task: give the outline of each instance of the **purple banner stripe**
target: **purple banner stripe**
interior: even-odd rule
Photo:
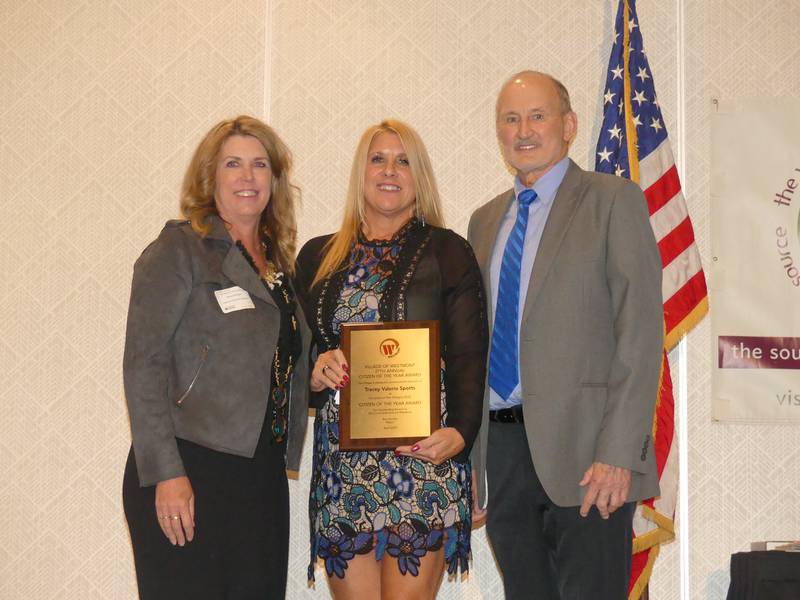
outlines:
[[[796,337],[723,336],[718,336],[718,368],[735,369],[800,369],[800,338]]]

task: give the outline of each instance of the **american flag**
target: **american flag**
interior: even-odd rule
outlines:
[[[674,517],[678,486],[677,444],[673,444],[674,424],[674,401],[667,354],[690,329],[701,320],[708,310],[706,282],[687,209],[644,47],[635,8],[635,0],[620,0],[615,22],[614,41],[609,62],[604,97],[604,118],[597,145],[595,170],[627,178],[639,184],[647,200],[651,223],[661,254],[663,270],[662,290],[664,307],[665,345],[662,362],[662,374],[653,427],[654,447],[661,487],[661,497],[640,502],[634,521],[634,552],[629,594],[630,600],[638,599],[647,584],[661,543],[674,539]]]

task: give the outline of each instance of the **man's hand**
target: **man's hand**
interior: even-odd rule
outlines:
[[[580,508],[581,517],[586,517],[592,505],[596,505],[602,519],[608,519],[611,514],[626,503],[629,491],[631,479],[631,471],[620,467],[616,467],[600,462],[594,462],[586,471],[580,483],[581,486],[587,486],[583,502]]]

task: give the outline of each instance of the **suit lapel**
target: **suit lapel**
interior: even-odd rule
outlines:
[[[555,257],[577,209],[583,197],[578,193],[581,177],[581,169],[570,159],[570,165],[557,192],[540,241],[529,282],[521,323],[525,322],[528,317],[545,282]]]
[[[225,276],[238,286],[254,296],[276,307],[274,301],[262,282],[233,242],[221,219],[214,214],[211,218],[213,227],[207,237],[228,242],[229,248],[222,264],[222,271]]]
[[[485,233],[475,236],[475,242],[473,248],[484,279],[488,297],[487,307],[490,335],[493,328],[494,316],[494,306],[492,306],[490,288],[492,255],[501,223],[515,196],[513,188],[498,197],[489,204],[485,222],[480,224],[481,228]]]
[[[485,233],[476,237],[475,241],[474,250],[479,264],[487,281],[490,273],[492,255],[498,233],[503,217],[507,212],[511,203],[514,198],[514,190],[511,189],[497,197],[498,198],[489,205],[485,222],[480,225]]]
[[[276,305],[271,296],[258,276],[235,245],[231,246],[223,262],[222,269],[224,275],[237,285],[252,295],[257,297],[271,305]]]

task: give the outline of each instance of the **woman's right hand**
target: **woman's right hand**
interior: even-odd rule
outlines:
[[[315,392],[319,392],[326,388],[338,390],[345,386],[349,381],[348,370],[348,366],[342,351],[338,348],[320,354],[317,359],[311,374],[310,383],[310,389]]]
[[[192,541],[194,536],[195,520],[195,502],[193,489],[187,476],[178,477],[158,482],[156,486],[155,499],[156,514],[160,527],[165,535],[173,545],[184,546],[187,541]]]

